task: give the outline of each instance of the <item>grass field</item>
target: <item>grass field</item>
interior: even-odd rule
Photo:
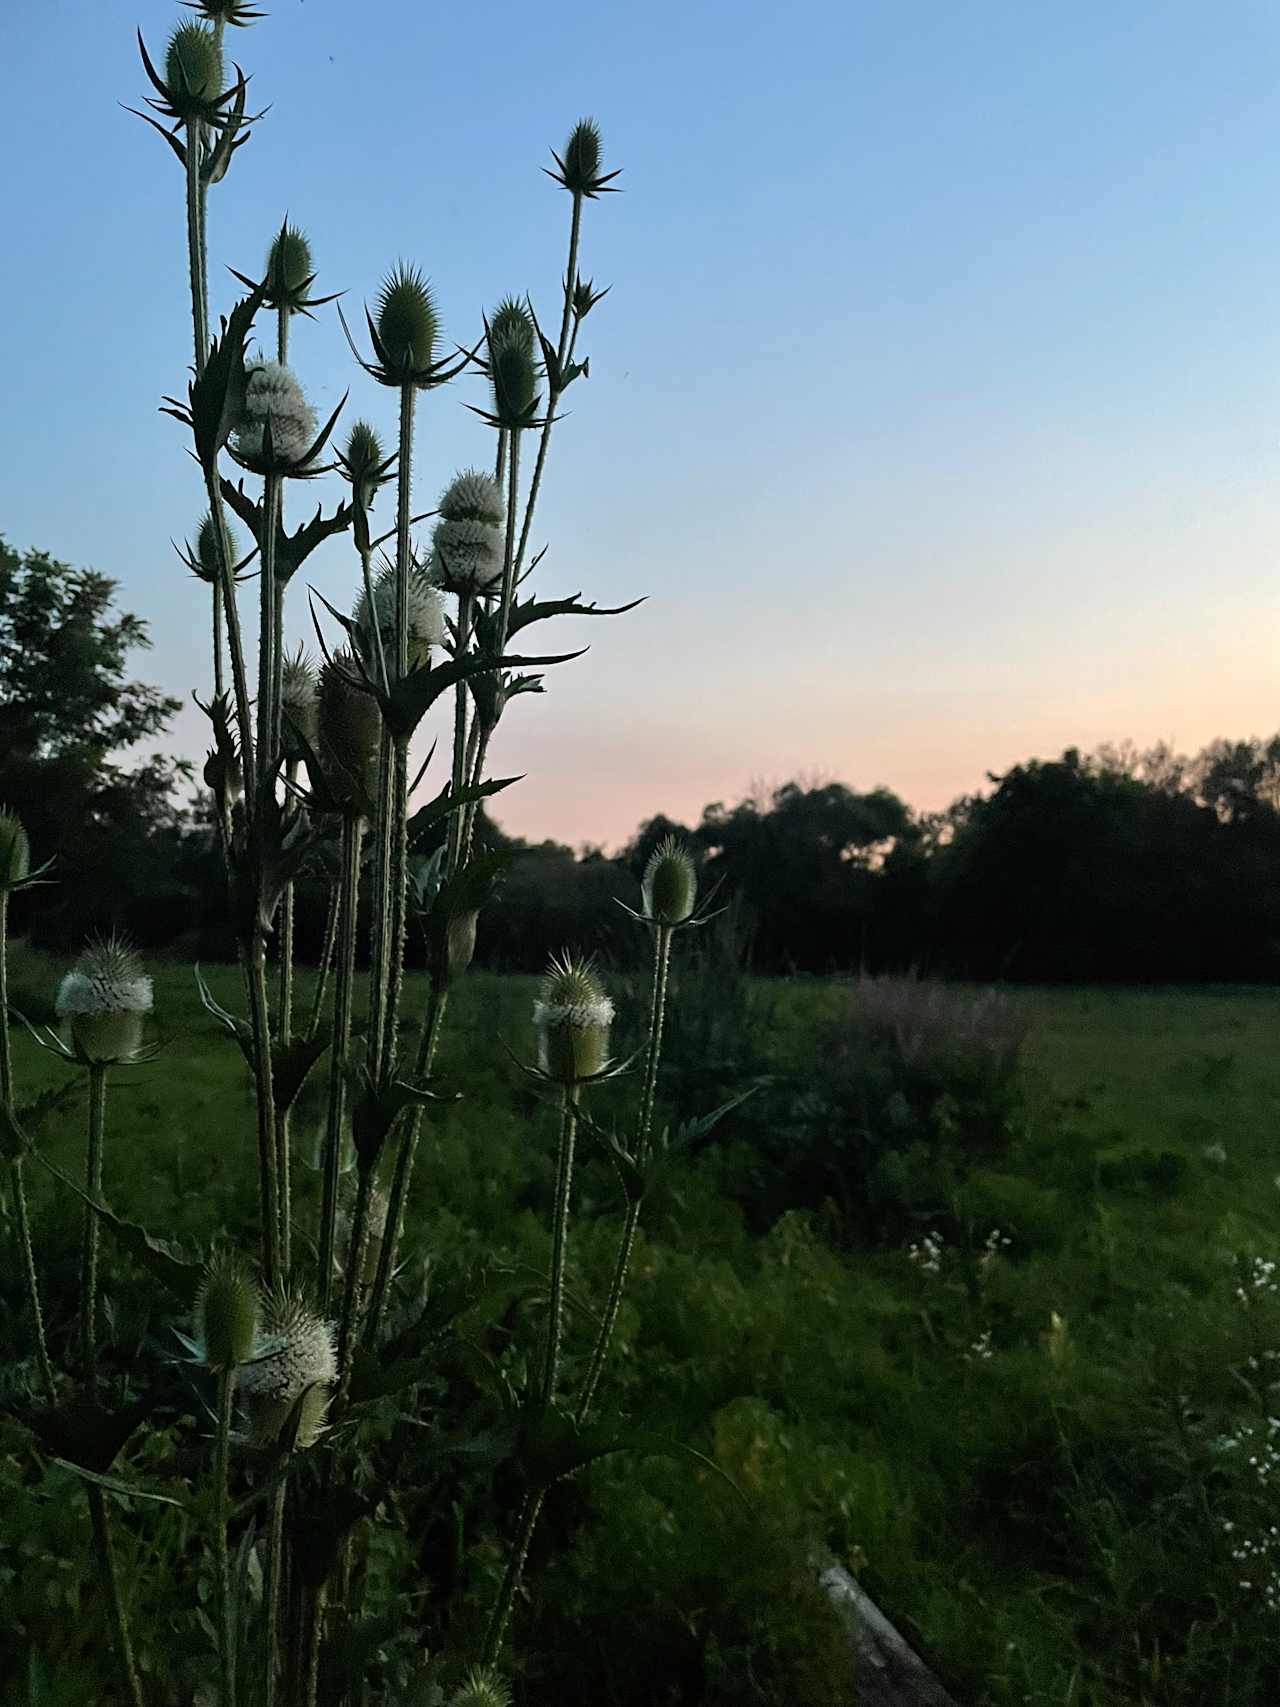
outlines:
[[[646,1213],[611,1373],[612,1400],[643,1426],[705,1452],[748,1494],[748,1509],[707,1472],[666,1456],[611,1457],[558,1488],[549,1505],[517,1631],[518,1699],[533,1702],[845,1701],[840,1635],[812,1578],[824,1551],[843,1559],[928,1656],[961,1703],[1263,1704],[1277,1686],[1277,1618],[1266,1589],[1280,1568],[1265,1552],[1277,1497],[1267,1475],[1270,1352],[1280,1353],[1280,1314],[1267,1272],[1246,1265],[1280,1252],[1280,993],[1269,991],[1024,991],[1016,998],[1031,1021],[1013,1117],[1000,1147],[949,1173],[934,1204],[903,1184],[888,1234],[852,1226],[828,1196],[748,1180],[768,1144],[820,1145],[838,1137],[823,1044],[846,996],[839,984],[796,981],[723,988],[692,977],[676,989],[671,1107],[711,1107],[736,1074],[769,1078],[708,1146],[674,1170]],[[555,1134],[495,1040],[526,1048],[531,979],[470,978],[451,1005],[439,1075],[468,1094],[433,1120],[414,1184],[410,1244],[441,1270],[500,1260],[513,1278],[477,1329],[498,1334],[513,1372],[531,1341],[519,1279],[546,1269]],[[255,1214],[253,1110],[244,1062],[200,1005],[187,967],[157,976],[158,1064],[117,1073],[108,1108],[107,1195],[120,1212],[192,1248]],[[0,1441],[0,1575],[14,1646],[40,1707],[100,1698],[103,1637],[72,1478],[37,1457],[24,1430],[8,1424]],[[458,1511],[387,1514],[404,1532],[381,1565],[409,1593],[429,1577],[459,1588],[456,1636],[493,1588],[503,1501],[482,1477],[457,1493]],[[162,1700],[169,1650],[200,1650],[199,1585],[184,1585],[185,1519],[160,1506],[128,1512],[122,1548],[171,1559],[172,1600],[136,1608],[142,1660]],[[587,1158],[574,1209],[571,1374],[613,1259],[618,1192],[602,1160]],[[107,1250],[118,1384],[171,1351],[173,1317],[145,1278]],[[72,1327],[78,1214],[65,1189],[29,1165],[53,1340],[64,1344]],[[9,1392],[29,1368],[17,1278],[9,1267],[1,1294]],[[187,1473],[180,1443],[126,1458],[118,1474],[180,1491]],[[11,1000],[32,1019],[46,1018],[56,968],[19,954]],[[14,1031],[20,1096],[59,1082],[68,1070]],[[42,1147],[69,1170],[81,1153],[80,1106],[52,1121]],[[296,1119],[295,1167],[308,1175],[308,1098]],[[209,979],[221,1001],[238,1004],[236,971],[216,967]],[[626,1085],[600,1098],[625,1110]],[[1264,1552],[1236,1560],[1242,1537]]]

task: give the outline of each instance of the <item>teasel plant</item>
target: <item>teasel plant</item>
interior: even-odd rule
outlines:
[[[482,806],[520,778],[489,775],[489,754],[505,711],[580,652],[527,649],[529,631],[555,618],[620,615],[579,596],[543,597],[528,585],[543,556],[529,553],[554,430],[568,388],[590,376],[581,328],[604,294],[580,270],[587,206],[617,188],[594,120],[574,125],[549,174],[568,198],[568,261],[548,333],[528,295],[501,297],[466,338],[447,339],[428,276],[409,260],[385,273],[356,330],[343,302],[335,313],[364,375],[394,400],[394,436],[363,418],[338,425],[346,399],[322,422],[308,397],[298,325],[329,309],[304,226],[285,217],[268,239],[262,269],[230,271],[244,293],[212,328],[208,204],[260,121],[227,47],[262,15],[245,0],[191,0],[157,63],[141,48],[153,92],[145,118],[181,164],[192,330],[189,385],[163,408],[186,429],[201,476],[203,513],[179,556],[211,594],[211,745],[205,769],[243,983],[243,1013],[218,1000],[198,969],[200,1000],[245,1058],[253,1084],[257,1144],[257,1250],[247,1229],[216,1229],[197,1261],[119,1217],[102,1192],[107,1074],[155,1055],[142,1033],[152,986],[125,943],[93,943],[58,991],[59,1028],[39,1038],[86,1078],[90,1124],[84,1183],[46,1164],[84,1203],[79,1375],[86,1399],[98,1400],[99,1239],[103,1228],[183,1302],[192,1330],[180,1333],[211,1428],[206,1500],[217,1617],[212,1626],[223,1707],[368,1703],[368,1688],[340,1663],[346,1647],[372,1641],[387,1608],[364,1612],[372,1574],[356,1537],[393,1518],[399,1501],[386,1441],[390,1423],[429,1421],[413,1396],[437,1373],[441,1327],[454,1334],[474,1294],[414,1296],[415,1266],[400,1251],[419,1140],[457,1094],[435,1065],[451,996],[475,954],[478,919],[500,884],[509,855],[484,844]],[[634,1443],[611,1421],[593,1421],[645,1192],[689,1132],[667,1133],[655,1116],[673,939],[710,916],[688,851],[664,843],[646,871],[637,923],[652,945],[647,1027],[633,1056],[612,1057],[613,1002],[591,957],[568,950],[550,965],[531,1018],[536,1047],[518,1068],[558,1125],[548,1270],[534,1294],[542,1315],[525,1378],[496,1377],[482,1404],[523,1485],[492,1606],[472,1633],[431,1662],[454,1704],[506,1703],[503,1647],[547,1489],[596,1457]],[[617,1256],[591,1347],[575,1345],[570,1253],[577,1148],[585,1135],[612,1161],[626,1199]],[[310,590],[316,657],[284,649],[288,592],[314,550],[350,538],[350,594],[342,609]],[[321,869],[329,898],[317,992],[303,1024],[293,969],[300,876]],[[441,392],[475,378],[486,390],[472,408],[494,434],[493,455],[461,468],[441,458]],[[82,1461],[128,1698],[142,1699],[105,1521],[106,1450]],[[324,1073],[317,1190],[294,1160],[291,1119],[304,1083]],[[412,749],[432,713],[448,719],[437,782],[416,801],[437,749],[413,772]],[[297,484],[329,474],[345,483],[343,500],[296,521]],[[26,852],[0,821],[1,850],[0,915],[10,889],[28,881]],[[619,1129],[598,1111],[630,1086],[635,1111]],[[16,1128],[6,1039],[1,1066],[6,1135]],[[431,467],[436,509],[415,514],[414,491]],[[255,1550],[263,1564],[260,1602],[244,1587]],[[29,1307],[40,1322],[34,1257],[26,1266]],[[422,950],[425,978],[406,975],[409,942]],[[368,943],[368,996],[361,1009],[358,961]],[[39,1361],[52,1400],[57,1384],[46,1348]]]

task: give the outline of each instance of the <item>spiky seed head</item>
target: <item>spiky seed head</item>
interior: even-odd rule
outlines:
[[[213,1369],[230,1369],[247,1361],[255,1352],[259,1311],[259,1292],[246,1262],[237,1253],[223,1251],[214,1256],[208,1264],[197,1302],[197,1317],[206,1363]]]
[[[276,235],[268,252],[265,277],[267,286],[266,303],[273,308],[284,308],[295,311],[302,305],[307,287],[314,276],[314,268],[308,240],[301,230],[286,223]]]
[[[293,372],[286,365],[273,361],[260,361],[248,368],[242,415],[235,429],[235,448],[239,455],[250,461],[262,456],[265,450],[265,428],[270,423],[272,457],[277,464],[295,466],[303,462],[316,437],[316,419]]]
[[[429,567],[433,577],[446,592],[493,596],[501,590],[504,574],[504,542],[501,530],[478,520],[446,520],[437,523],[432,535],[432,550]]]
[[[516,297],[507,297],[502,300],[489,318],[489,341],[494,344],[515,343],[524,346],[532,357],[535,349],[535,327],[527,306]]]
[[[467,1671],[460,1686],[450,1699],[450,1707],[510,1707],[511,1697],[509,1690],[496,1671],[490,1667],[472,1666]]]
[[[380,478],[378,472],[385,460],[381,444],[375,429],[366,421],[362,419],[353,423],[342,453],[343,468],[352,485],[355,502],[366,511],[372,503]]]
[[[643,903],[646,916],[658,924],[671,926],[683,923],[693,913],[697,891],[697,874],[694,862],[687,850],[672,836],[668,836],[652,853],[646,866],[642,882]]]
[[[6,890],[25,881],[30,871],[30,852],[27,834],[18,816],[6,808],[0,810],[0,890]]]
[[[284,742],[287,760],[296,761],[305,758],[305,749],[298,737],[314,746],[317,739],[317,682],[314,665],[301,644],[296,653],[283,658],[281,674],[281,704]]]
[[[124,938],[114,935],[90,941],[75,967],[65,975],[58,988],[54,1007],[67,1043],[85,1063],[98,1065],[133,1060],[141,1048],[144,1016],[151,1010],[153,995],[152,979],[145,973],[135,950]]]
[[[217,529],[211,513],[206,512],[199,525],[195,550],[191,555],[199,577],[211,585],[217,584],[220,562]],[[224,520],[227,546],[231,559],[229,567],[233,568],[239,556],[239,544],[230,522]]]
[[[426,371],[432,366],[439,330],[438,317],[426,278],[420,271],[402,262],[383,284],[379,293],[375,324],[392,373],[407,378]]]
[[[232,26],[246,27],[253,21],[266,15],[253,7],[249,0],[183,0],[209,20]]]
[[[317,695],[317,729],[321,751],[336,762],[330,780],[339,794],[346,793],[353,808],[360,806],[360,797],[375,799],[378,755],[381,732],[381,713],[374,698],[347,678],[358,676],[356,661],[349,652],[339,651],[320,670]]]
[[[576,124],[567,141],[562,157],[566,187],[575,192],[586,193],[593,188],[599,175],[602,158],[602,141],[599,127],[592,118],[584,118]]]
[[[499,343],[491,341],[489,347],[489,370],[493,393],[493,413],[503,427],[518,428],[526,426],[536,397],[537,369],[532,352],[518,341]]]
[[[394,664],[397,654],[397,589],[395,568],[387,567],[380,571],[373,581],[373,613],[371,617],[367,595],[362,592],[352,613],[359,632],[358,646],[366,668],[373,676],[377,666],[377,645],[374,634],[375,619],[389,669]],[[440,594],[426,570],[418,564],[410,564],[408,576],[408,663],[410,670],[428,663],[431,648],[442,644],[445,638],[444,609]]]
[[[243,772],[238,756],[225,753],[217,748],[209,750],[203,770],[203,780],[214,795],[223,811],[228,810],[243,796]]]
[[[610,1027],[614,1016],[614,1005],[604,992],[591,962],[566,955],[553,958],[544,977],[533,1015],[537,1037],[539,1065],[545,1075],[567,1085],[599,1073],[607,1065]]]
[[[179,24],[172,33],[166,50],[164,80],[170,104],[179,118],[197,117],[207,113],[222,93],[223,67],[221,48],[213,30],[206,24],[190,21]]]
[[[502,527],[505,519],[505,504],[501,489],[497,482],[484,472],[474,469],[459,472],[439,500],[438,509],[441,516],[450,521],[474,521],[496,529]]]
[[[295,1445],[302,1450],[314,1445],[326,1425],[328,1400],[338,1372],[332,1324],[320,1317],[302,1295],[278,1289],[264,1303],[260,1335],[252,1359],[239,1370],[238,1385],[253,1440],[264,1447],[275,1443],[298,1402],[302,1402]]]

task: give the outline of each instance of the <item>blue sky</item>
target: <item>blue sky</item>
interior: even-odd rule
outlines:
[[[624,192],[589,209],[582,270],[614,289],[585,326],[592,368],[556,438],[536,539],[550,544],[539,585],[612,603],[645,593],[642,609],[614,622],[563,626],[555,641],[593,649],[511,710],[493,758],[499,773],[528,772],[501,815],[518,832],[616,844],[650,811],[691,818],[705,802],[799,774],[893,787],[918,807],[937,807],[1019,758],[1126,736],[1181,744],[1275,729],[1280,345],[1280,14],[1264,4],[1092,3],[653,4],[565,8],[427,6],[416,0],[267,0],[269,19],[230,39],[269,115],[211,199],[211,259],[252,273],[286,210],[310,232],[323,287],[357,306],[401,255],[430,273],[450,336],[474,340],[483,308],[525,289],[553,316],[569,201],[539,170],[581,113],[595,114]],[[0,413],[0,533],[115,576],[156,640],[138,672],[184,697],[208,684],[204,596],[170,552],[199,513],[198,476],[158,399],[181,385],[189,351],[180,169],[159,140],[120,108],[147,92],[131,32],[139,24],[157,56],[178,12],[167,0],[5,0],[0,22],[5,408]],[[421,404],[418,506],[428,508],[456,468],[490,455],[473,379]],[[351,386],[351,408],[391,428],[393,399],[354,368],[333,312],[295,332],[293,362],[321,411]],[[351,601],[354,561],[340,544],[312,560],[311,583],[337,604]],[[177,720],[173,743],[193,751],[205,741],[199,713]],[[289,637],[309,632],[303,590],[293,589]],[[292,493],[295,516],[320,490]]]

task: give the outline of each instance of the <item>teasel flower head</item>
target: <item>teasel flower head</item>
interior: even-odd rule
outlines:
[[[260,1300],[259,1290],[245,1260],[234,1252],[223,1251],[215,1255],[208,1264],[197,1299],[196,1311],[198,1338],[194,1344],[204,1362],[212,1369],[227,1370],[249,1361],[257,1349]]]
[[[492,389],[492,407],[490,411],[476,410],[496,427],[517,431],[538,424],[537,415],[540,400],[537,390],[537,362],[532,348],[522,334],[498,337],[491,324],[486,327],[487,357],[486,368]]]
[[[359,509],[367,511],[371,506],[378,489],[388,479],[396,458],[394,454],[384,458],[383,449],[375,429],[362,418],[353,423],[344,446],[337,456],[338,467],[352,486],[354,503]]]
[[[603,175],[600,170],[603,157],[600,128],[594,119],[584,118],[575,125],[561,154],[552,153],[558,170],[545,169],[550,176],[575,195],[594,199],[599,193],[611,193],[617,187],[611,185],[611,180],[619,175],[619,169]]]
[[[513,343],[524,346],[532,358],[536,347],[536,332],[528,305],[515,297],[507,297],[500,302],[488,319],[488,338],[492,343]]]
[[[25,884],[30,874],[30,849],[27,834],[18,816],[8,809],[0,809],[0,890],[7,891]]]
[[[281,681],[281,703],[283,734],[286,760],[293,763],[306,757],[306,744],[314,747],[318,738],[318,688],[315,667],[301,644],[296,653],[287,656],[282,660]]]
[[[608,1066],[610,1029],[614,1015],[614,1005],[604,992],[591,962],[564,955],[553,958],[543,980],[533,1016],[538,1046],[538,1064],[542,1074],[560,1084],[571,1085],[601,1073]]]
[[[235,27],[247,27],[252,22],[267,16],[264,12],[257,10],[246,0],[183,0],[184,5],[209,21]]]
[[[450,1698],[449,1707],[510,1707],[511,1699],[510,1691],[493,1668],[485,1666],[472,1666],[467,1671],[460,1686]]]
[[[651,854],[642,879],[643,913],[648,920],[658,925],[673,926],[683,924],[693,913],[697,896],[697,871],[692,857],[674,836],[668,836]]]
[[[445,591],[462,594],[494,595],[502,589],[505,508],[500,486],[485,473],[469,469],[456,477],[439,501],[439,518],[433,531],[430,574]]]
[[[289,224],[286,220],[273,240],[268,253],[264,281],[266,286],[265,305],[272,310],[285,310],[291,313],[305,312],[308,306],[307,291],[314,281],[315,273],[309,243],[302,230]]]
[[[222,814],[228,819],[235,805],[243,796],[243,772],[239,754],[225,746],[216,746],[207,753],[202,773],[204,782],[214,795]]]
[[[141,1053],[144,1016],[152,1009],[153,987],[133,947],[122,938],[114,935],[90,941],[76,966],[63,977],[56,996],[55,1011],[62,1024],[64,1044],[83,1065],[102,1065],[134,1061]]]
[[[215,120],[222,101],[224,76],[222,51],[214,30],[207,24],[189,20],[176,26],[171,35],[166,50],[162,83],[170,116],[184,121],[194,119]]]
[[[233,446],[237,459],[254,472],[298,473],[311,463],[317,448],[317,420],[290,368],[276,361],[259,361],[247,369],[243,412],[233,434]]]
[[[377,772],[382,723],[379,706],[371,694],[358,685],[358,664],[348,651],[337,652],[322,666],[319,675],[317,697],[318,752],[325,761],[328,780],[347,801],[347,811],[364,813],[377,796]]]
[[[262,1323],[253,1358],[238,1371],[238,1387],[254,1443],[265,1447],[275,1444],[295,1409],[299,1407],[297,1433],[292,1445],[302,1450],[313,1446],[325,1430],[330,1393],[337,1378],[337,1361],[332,1324],[318,1315],[304,1296],[278,1288],[264,1302]]]
[[[219,555],[217,529],[211,513],[205,512],[198,526],[194,545],[188,543],[178,552],[181,558],[196,577],[210,586],[218,585],[220,559]],[[226,541],[230,559],[229,566],[234,574],[238,566],[239,543],[229,520],[225,520]]]
[[[397,620],[397,589],[395,568],[388,566],[380,570],[373,582],[373,611],[371,615],[367,595],[362,591],[352,614],[357,628],[359,653],[367,671],[374,675],[378,655],[374,629],[376,623],[388,669],[396,658]],[[432,646],[442,646],[445,636],[444,609],[440,593],[423,566],[413,562],[408,573],[408,665],[411,670],[427,664]]]
[[[377,302],[376,316],[366,309],[366,320],[376,360],[368,362],[360,355],[339,307],[339,314],[351,349],[363,368],[381,383],[394,387],[432,388],[447,382],[464,368],[474,352],[466,353],[451,367],[435,353],[440,334],[438,315],[427,279],[420,270],[403,262],[382,283]]]

